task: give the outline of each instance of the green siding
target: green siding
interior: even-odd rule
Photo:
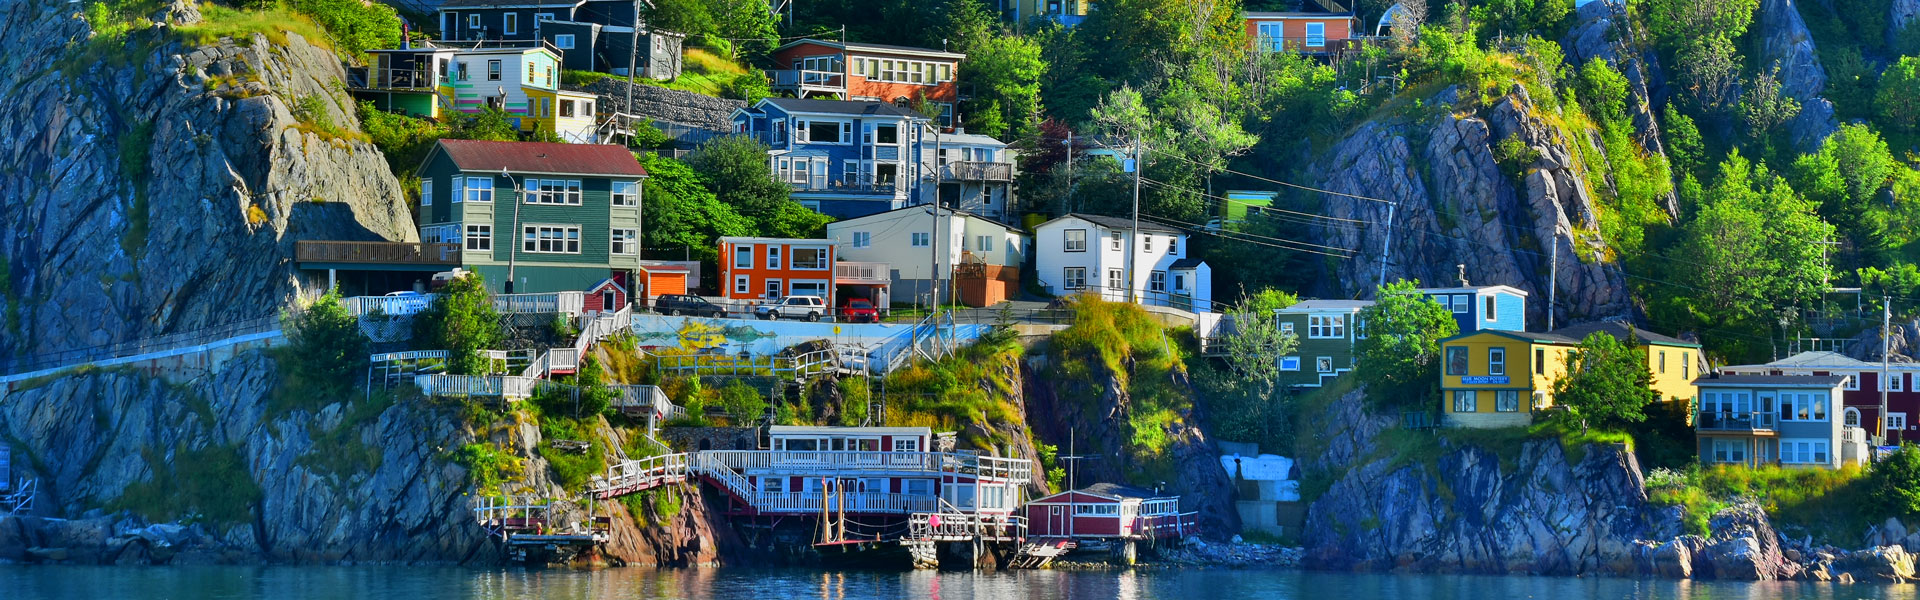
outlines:
[[[595,284],[610,277],[612,271],[605,267],[576,267],[532,266],[525,264],[519,264],[514,267],[514,275],[524,283],[516,285],[515,293],[541,293],[565,291],[585,291]],[[471,269],[483,276],[490,291],[503,294],[508,270],[506,264],[476,266]]]
[[[1335,375],[1351,370],[1353,362],[1356,357],[1351,325],[1356,315],[1342,312],[1331,312],[1318,314],[1346,314],[1348,321],[1347,337],[1335,339],[1308,339],[1308,314],[1278,314],[1279,323],[1292,323],[1294,333],[1298,338],[1298,347],[1290,356],[1297,356],[1300,360],[1300,369],[1295,371],[1282,370],[1276,380],[1282,386],[1319,386],[1322,382],[1321,374],[1317,369],[1317,358],[1331,356]]]

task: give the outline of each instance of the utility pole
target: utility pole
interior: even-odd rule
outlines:
[[[1558,241],[1560,237],[1560,232],[1556,225],[1553,238],[1550,263],[1549,290],[1549,303],[1547,311],[1547,331],[1552,331],[1554,327],[1555,315],[1555,305],[1557,293],[1557,269]]]
[[[939,183],[940,173],[938,164],[940,149],[940,140],[938,127],[928,122],[927,129],[932,131],[935,142],[934,164],[934,176],[936,180],[932,195],[933,221],[931,237],[929,245],[932,262],[929,280],[930,284],[930,292],[931,312],[937,312],[940,306],[940,280],[942,273],[942,264],[941,255],[947,241],[941,236],[942,206],[939,196]],[[924,160],[915,162],[924,164]]]
[[[1882,367],[1879,379],[1880,396],[1879,411],[1877,419],[1878,439],[1875,445],[1885,445],[1887,437],[1887,420],[1890,366],[1889,362],[1890,342],[1890,298],[1883,294],[1883,325],[1881,334],[1882,340]]]
[[[1132,203],[1132,230],[1128,240],[1125,267],[1126,298],[1129,303],[1138,303],[1135,292],[1135,257],[1139,234],[1139,201],[1142,175],[1141,152],[1143,145],[1142,140],[1136,139],[1134,143],[1134,158],[1132,167],[1135,175]]]
[[[514,209],[511,228],[508,239],[514,240],[509,244],[509,270],[504,288],[506,294],[513,294],[515,289],[515,268],[517,256],[522,249],[523,240],[518,219],[520,215],[521,199],[520,183],[503,167],[500,173],[502,177],[507,177],[514,187],[514,194],[508,199],[513,203]]]
[[[1066,193],[1067,195],[1064,203],[1067,208],[1067,212],[1073,212],[1075,208],[1073,204],[1073,133],[1069,128],[1065,142],[1066,148],[1066,168],[1067,180]]]
[[[1397,202],[1395,203],[1389,203],[1389,208],[1386,220],[1385,236],[1380,264],[1380,272],[1378,284],[1379,287],[1384,287],[1387,263],[1391,248],[1392,228],[1392,224]]]
[[[633,88],[636,78],[638,39],[638,31],[641,21],[640,0],[635,0],[634,7],[634,18],[630,42],[630,56],[628,72],[628,79],[625,94],[625,103],[620,112],[627,115],[627,125],[629,132],[629,144],[634,138],[634,133],[632,120],[633,108]]]

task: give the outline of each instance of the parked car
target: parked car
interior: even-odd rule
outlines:
[[[818,321],[827,311],[827,303],[820,296],[786,296],[755,308],[755,315],[761,319],[772,320],[783,318],[803,318],[808,321]]]
[[[660,296],[654,300],[653,310],[657,313],[676,316],[685,315],[712,317],[718,318],[726,316],[726,310],[722,307],[711,302],[699,296],[680,294],[669,294]]]
[[[839,319],[849,322],[864,322],[877,323],[879,319],[879,312],[869,300],[855,298],[848,301],[839,308]]]
[[[380,310],[384,313],[390,315],[408,315],[415,314],[425,309],[430,301],[428,297],[413,291],[396,291],[385,294],[380,303]]]

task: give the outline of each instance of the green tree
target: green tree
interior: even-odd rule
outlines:
[[[400,45],[401,21],[395,9],[384,4],[359,0],[291,0],[292,7],[310,17],[326,31],[336,49],[350,55],[358,55],[373,49],[396,48]]]
[[[1439,340],[1455,335],[1460,331],[1450,310],[1418,291],[1418,281],[1401,280],[1376,289],[1374,304],[1362,310],[1354,327],[1363,327],[1366,334],[1356,345],[1357,369],[1364,381],[1401,392],[1438,382]]]
[[[608,378],[605,368],[597,357],[589,356],[583,360],[578,373],[575,377],[579,402],[575,418],[588,417],[604,413],[611,407],[613,400],[619,396],[619,392],[608,385]]]
[[[1664,109],[1663,131],[1666,135],[1666,149],[1674,164],[1683,174],[1698,175],[1705,158],[1705,146],[1700,133],[1693,119],[1678,111],[1670,102]]]
[[[495,348],[501,340],[500,317],[493,305],[492,297],[485,287],[483,277],[476,272],[449,281],[440,293],[414,320],[414,337],[417,344],[425,348],[442,349],[448,352],[448,371],[453,374],[482,374],[488,370],[488,361],[480,351]]]
[[[1874,101],[1876,112],[1880,117],[1880,124],[1905,132],[1920,130],[1920,56],[1905,56],[1882,73],[1878,90]]]
[[[974,114],[979,114],[984,110],[999,110],[1001,123],[1013,125],[1015,137],[1026,138],[1037,134],[1042,111],[1040,92],[1047,65],[1042,59],[1042,48],[1038,43],[1028,38],[1012,36],[993,36],[974,44],[968,53],[968,60],[961,64],[963,80],[974,86]],[[969,121],[969,128],[987,135],[998,136],[1005,132],[1004,124],[999,131],[990,131],[977,122]]]
[[[282,319],[290,350],[286,355],[303,379],[310,384],[337,391],[363,375],[367,364],[369,340],[359,327],[359,321],[345,309],[337,288],[329,291],[311,303],[288,312]]]
[[[1885,264],[1900,242],[1889,230],[1888,220],[1894,216],[1884,202],[1878,200],[1880,194],[1894,184],[1896,176],[1903,170],[1880,135],[1865,124],[1844,124],[1826,140],[1817,152],[1800,156],[1794,163],[1794,188],[1819,205],[1822,214],[1852,242],[1853,263],[1857,265]]]
[[[708,0],[708,14],[713,16],[715,32],[730,40],[730,58],[737,60],[759,60],[764,58],[779,44],[778,16],[770,11],[765,0]]]
[[[739,214],[733,207],[718,200],[699,175],[682,162],[654,154],[638,155],[640,164],[650,173],[644,191],[646,205],[642,224],[644,247],[659,249],[686,249],[689,255],[704,261],[714,261],[718,237],[754,235],[755,223]]]
[[[770,237],[806,237],[818,232],[830,219],[791,200],[789,186],[775,179],[768,162],[769,147],[749,136],[725,136],[708,141],[688,157],[688,162],[718,201],[731,207],[750,222],[757,225],[757,234]]]
[[[520,139],[519,131],[512,123],[503,111],[489,107],[474,115],[463,117],[456,116],[452,127],[447,137],[457,139],[496,141],[516,141]]]
[[[1868,497],[1876,504],[1877,513],[1903,517],[1920,516],[1920,448],[1910,444],[1905,444],[1885,458],[1874,463],[1865,482]]]
[[[1643,421],[1646,417],[1644,409],[1659,398],[1651,385],[1651,374],[1646,359],[1634,343],[1630,330],[1627,343],[1606,332],[1590,333],[1569,356],[1566,375],[1555,381],[1553,386],[1555,402],[1567,409],[1565,417],[1578,424],[1583,434],[1593,425],[1618,425]]]
[[[925,40],[926,47],[935,48],[945,47],[950,51],[967,54],[969,62],[976,60],[979,46],[995,36],[999,28],[998,18],[987,5],[980,0],[949,0],[945,5],[945,23],[940,27],[927,33],[936,35],[937,39]],[[962,69],[968,64],[963,62]]]
[[[734,425],[744,425],[755,422],[767,414],[769,404],[766,395],[755,389],[740,378],[732,378],[719,391],[719,402],[722,408],[731,418]]]
[[[1594,57],[1581,67],[1578,97],[1595,119],[1603,123],[1619,122],[1626,118],[1626,103],[1629,91],[1629,81],[1603,59]]]
[[[1251,311],[1261,314],[1271,314],[1275,311],[1289,307],[1299,302],[1297,295],[1282,290],[1269,288],[1247,296],[1243,303]]]
[[[1740,109],[1751,135],[1758,139],[1764,139],[1780,126],[1797,116],[1801,108],[1799,102],[1786,95],[1777,76],[1778,66],[1771,71],[1764,72],[1753,78],[1752,84],[1741,100]]]
[[[649,27],[667,31],[682,33],[691,37],[715,33],[714,18],[705,0],[655,0],[642,4],[643,17]]]

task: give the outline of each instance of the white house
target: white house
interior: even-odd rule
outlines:
[[[1028,251],[1026,234],[1020,230],[968,212],[940,208],[941,218],[934,217],[935,206],[920,205],[829,223],[826,236],[836,242],[840,264],[884,264],[891,277],[893,298],[904,299],[924,297],[933,278],[946,281],[958,278],[959,285],[951,288],[963,303],[976,306],[990,306],[1017,294],[1020,271]],[[942,243],[934,243],[936,223]]]
[[[936,193],[942,205],[1002,222],[1011,222],[1017,215],[1013,207],[1016,201],[1013,181],[1017,174],[1017,153],[1002,142],[988,136],[966,133],[962,130],[937,136],[933,145],[925,146],[923,160],[929,167],[922,170],[930,184],[921,186],[916,203],[931,204]],[[938,157],[932,161],[937,148]]]
[[[1131,297],[1141,304],[1172,307],[1197,312],[1212,312],[1210,267],[1196,258],[1189,257],[1190,246],[1187,234],[1175,228],[1142,219],[1139,225],[1139,244],[1131,244],[1132,219],[1071,213],[1036,226],[1034,233],[1035,273],[1040,284],[1053,294],[1064,295],[1086,292],[1098,293],[1107,300],[1126,301]],[[1128,247],[1134,248],[1133,277],[1127,281]]]

